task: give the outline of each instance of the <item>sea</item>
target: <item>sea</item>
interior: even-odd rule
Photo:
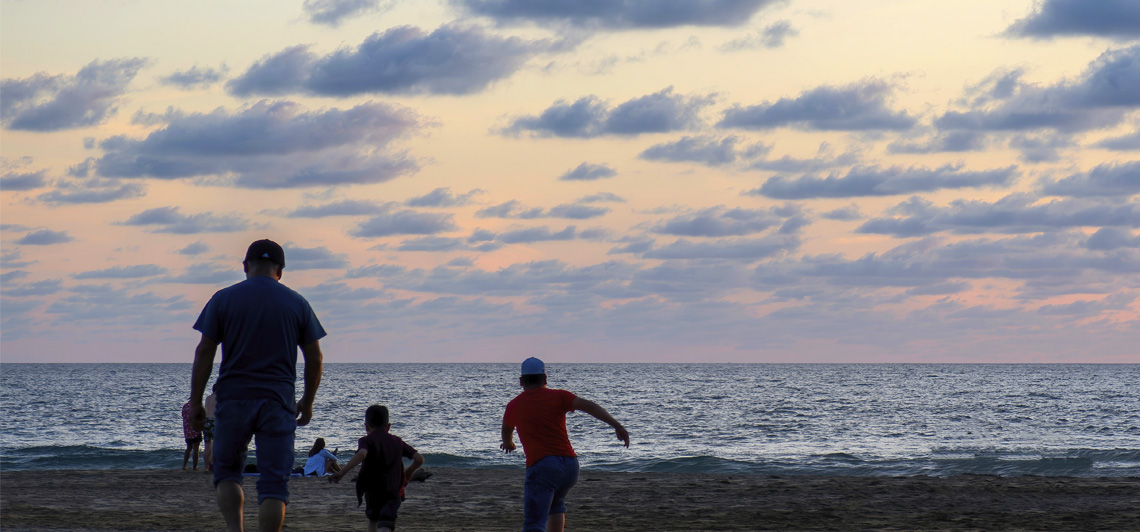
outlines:
[[[563,388],[601,404],[627,427],[633,443],[626,449],[607,425],[581,412],[569,414],[567,425],[584,470],[791,476],[945,476],[962,475],[1112,477],[1140,476],[1140,365],[854,364],[551,364],[548,368],[550,387]],[[165,469],[181,467],[184,446],[180,412],[189,395],[190,364],[0,364],[0,471],[82,469]],[[370,404],[386,404],[392,412],[393,431],[425,455],[428,467],[523,469],[523,456],[499,451],[500,426],[504,405],[518,393],[517,364],[325,364],[312,422],[296,431],[298,465],[315,438],[322,437],[347,460],[363,432],[363,413]]]

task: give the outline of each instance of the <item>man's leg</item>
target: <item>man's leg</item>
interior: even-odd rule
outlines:
[[[244,503],[244,493],[241,484],[232,480],[225,480],[217,483],[216,491],[219,507],[225,521],[227,532],[243,532],[243,516],[242,511]]]
[[[551,461],[557,457],[546,457],[526,469],[523,500],[524,508],[524,532],[544,531],[549,519],[551,507],[557,487],[551,481]]]
[[[283,527],[285,509],[289,496],[288,483],[294,463],[294,450],[296,423],[295,413],[291,412],[275,401],[263,400],[259,406],[255,431],[256,450],[259,472],[259,478],[257,484],[259,504],[259,531],[264,532],[277,532]]]
[[[286,506],[285,502],[279,499],[271,498],[264,498],[259,506],[259,513],[258,517],[259,527],[259,532],[278,532],[283,528]]]
[[[244,494],[242,490],[242,470],[246,461],[248,445],[252,435],[249,428],[249,406],[247,401],[225,401],[218,404],[216,418],[216,435],[213,448],[214,460],[214,481],[220,509],[226,522],[228,532],[239,532],[243,530],[243,512]]]
[[[547,521],[547,532],[564,532],[565,526],[565,513],[558,513],[556,514],[550,514]]]
[[[565,500],[570,490],[576,485],[579,475],[579,465],[577,459],[573,457],[556,457],[553,461],[557,461],[557,473],[555,482],[557,485],[551,505],[551,509],[547,521],[547,532],[564,532],[566,507]]]

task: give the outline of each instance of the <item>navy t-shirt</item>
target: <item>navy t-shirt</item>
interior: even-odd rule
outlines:
[[[193,327],[222,346],[221,364],[215,390],[218,401],[242,399],[277,399],[291,412],[296,408],[295,385],[298,347],[322,339],[326,334],[308,302],[299,294],[272,278],[257,276],[216,292],[204,308]]]

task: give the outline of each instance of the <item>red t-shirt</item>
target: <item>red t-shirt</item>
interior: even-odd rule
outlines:
[[[524,391],[508,403],[503,419],[503,423],[517,429],[526,457],[526,467],[530,466],[547,456],[557,456],[576,457],[567,434],[565,414],[574,410],[572,405],[576,396],[568,391],[542,387]]]

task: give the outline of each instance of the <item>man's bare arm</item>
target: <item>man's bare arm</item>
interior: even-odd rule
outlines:
[[[206,385],[212,372],[214,359],[216,355],[218,344],[215,340],[203,334],[200,341],[195,350],[195,356],[192,370],[190,402],[191,406],[189,412],[191,424],[194,428],[200,430],[205,423],[205,410],[203,406],[203,396]]]
[[[576,410],[585,412],[602,421],[614,428],[617,438],[622,441],[628,449],[630,442],[629,435],[621,423],[619,422],[602,407],[594,402],[576,396],[571,406]]]
[[[304,391],[302,397],[297,403],[298,425],[303,426],[308,424],[312,417],[313,406],[317,390],[321,381],[323,362],[323,356],[318,341],[314,341],[301,347],[305,364],[304,375]]]
[[[504,422],[501,429],[502,444],[499,447],[507,453],[509,453],[515,450],[516,446],[513,439],[514,427]]]

